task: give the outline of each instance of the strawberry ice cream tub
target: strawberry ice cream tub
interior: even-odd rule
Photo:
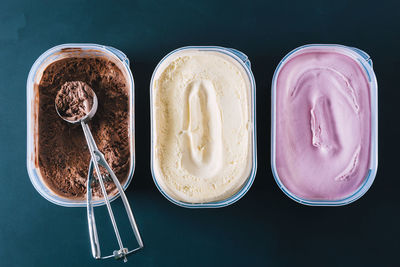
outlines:
[[[360,198],[371,186],[376,175],[377,165],[377,82],[369,55],[359,49],[338,45],[316,45],[312,44],[297,48],[284,57],[277,67],[272,81],[271,160],[273,174],[278,185],[284,193],[294,200],[306,205],[335,206],[348,204]]]

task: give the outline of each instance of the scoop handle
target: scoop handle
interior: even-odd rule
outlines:
[[[80,121],[84,132],[91,156],[91,161],[89,171],[87,189],[87,209],[89,232],[93,257],[97,259],[106,258],[113,256],[117,259],[123,258],[125,263],[127,260],[126,255],[127,255],[143,247],[143,243],[135,220],[127,198],[121,185],[115,174],[105,159],[104,155],[99,151],[90,130],[89,126],[84,121]],[[109,215],[120,249],[113,252],[113,255],[101,257],[100,247],[97,232],[91,198],[92,193],[90,184],[91,182],[93,171],[93,164],[96,171],[101,188],[102,193],[106,204]],[[103,178],[100,171],[99,165],[102,165],[107,171],[111,177],[119,192],[133,231],[139,246],[138,248],[131,251],[124,247],[120,235],[106,190],[104,185]]]
[[[100,161],[99,161],[101,165],[106,168],[107,171],[110,175],[120,194],[120,196],[122,200],[133,232],[140,247],[141,249],[144,245],[139,232],[134,216],[128,200],[120,183],[116,176],[108,164],[105,160],[104,156],[101,153],[100,157]]]
[[[94,213],[92,202],[92,192],[91,185],[93,174],[93,162],[91,161],[90,163],[88,175],[87,180],[87,212],[88,224],[90,241],[92,254],[95,259],[99,259],[101,258],[101,254],[100,245],[98,237],[96,225]]]

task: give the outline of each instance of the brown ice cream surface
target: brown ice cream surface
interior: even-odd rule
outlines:
[[[125,76],[115,64],[106,59],[98,57],[96,58],[67,58],[59,60],[49,65],[44,71],[38,87],[39,99],[39,107],[38,118],[39,122],[38,159],[41,175],[50,189],[59,195],[67,198],[80,199],[85,199],[87,174],[90,161],[90,155],[83,132],[79,124],[75,125],[67,122],[58,116],[55,107],[55,100],[57,93],[66,82],[75,81],[82,81],[92,88],[98,98],[98,108],[96,114],[89,122],[89,126],[99,149],[105,156],[108,163],[122,184],[126,181],[129,173],[130,163],[129,120],[129,86]],[[114,183],[110,182],[104,183],[109,194],[116,191]],[[93,187],[94,196],[102,197],[101,190],[98,184]]]
[[[63,84],[61,88],[57,93],[55,101],[57,109],[60,115],[65,119],[72,121],[77,121],[85,116],[89,113],[93,106],[93,101],[94,97],[92,89],[85,82],[79,81],[71,81]]]

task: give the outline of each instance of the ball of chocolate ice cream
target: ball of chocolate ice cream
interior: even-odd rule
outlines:
[[[94,94],[92,89],[89,85],[84,82],[80,81],[70,81],[63,84],[61,88],[57,93],[55,101],[58,112],[64,119],[71,121],[76,121],[82,118],[88,114],[92,108],[93,104]]]

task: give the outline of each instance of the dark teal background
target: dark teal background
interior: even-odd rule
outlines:
[[[108,1],[1,1],[0,6],[0,214],[0,266],[122,266],[122,262],[93,260],[90,253],[85,209],[60,207],[48,202],[38,194],[31,184],[26,169],[26,79],[31,66],[40,54],[55,45],[74,42],[106,44],[115,47],[126,53],[130,59],[136,85],[136,145],[137,165],[133,181],[127,192],[145,243],[145,248],[129,258],[128,265],[137,266],[391,266],[397,265],[400,246],[400,220],[399,195],[400,181],[398,172],[400,75],[400,5],[398,1],[224,1]],[[294,48],[307,43],[335,43],[358,47],[370,54],[374,62],[379,88],[379,166],[376,180],[366,195],[353,204],[342,207],[309,207],[298,204],[286,197],[275,184],[270,168],[270,85],[274,69],[285,54]],[[247,54],[251,61],[257,84],[258,169],[254,184],[245,197],[233,205],[222,209],[193,210],[181,208],[170,203],[158,192],[151,179],[150,162],[149,82],[152,72],[159,60],[169,51],[185,45],[217,45],[236,48]],[[111,250],[117,247],[104,208],[97,208],[97,224],[104,224],[99,234],[102,243]],[[122,204],[117,201],[113,206],[118,210]],[[124,230],[123,238],[131,233]]]

